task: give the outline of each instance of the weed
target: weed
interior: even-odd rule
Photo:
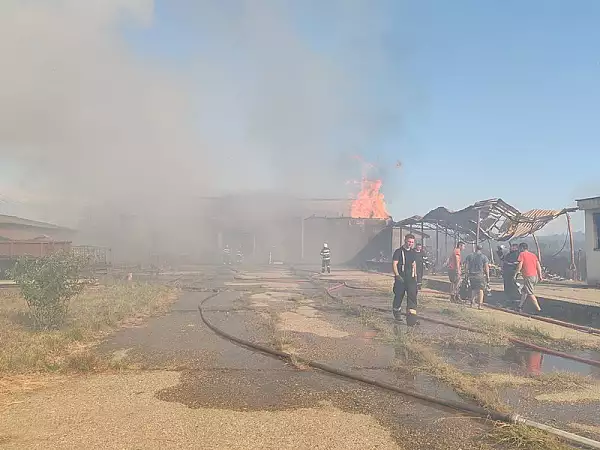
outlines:
[[[567,450],[571,447],[566,446],[555,437],[545,432],[525,425],[497,423],[487,437],[496,445],[511,449],[534,450]]]
[[[288,349],[292,341],[290,334],[288,332],[280,330],[278,326],[279,318],[278,313],[274,311],[269,311],[269,320],[267,324],[267,327],[270,333],[270,339],[271,343],[276,350],[282,352],[287,352]]]
[[[546,342],[552,339],[550,335],[546,332],[536,327],[530,326],[517,325],[513,324],[513,325],[508,326],[508,330],[514,335],[519,338],[527,339],[531,342]]]
[[[528,377],[515,375],[511,373],[482,373],[478,377],[483,384],[492,386],[501,387],[513,387],[531,385],[535,385],[539,383],[537,379],[533,377]]]
[[[64,362],[62,365],[62,369],[66,371],[81,372],[89,372],[93,371],[98,368],[101,362],[98,356],[92,352],[88,350],[74,353],[65,357]]]
[[[274,336],[273,343],[276,350],[283,352],[287,352],[288,349],[292,342],[291,336],[285,332],[279,332]]]
[[[457,318],[459,317],[463,317],[463,314],[459,310],[447,308],[444,308],[440,310],[439,313],[446,316]]]
[[[440,381],[449,385],[457,392],[462,395],[472,399],[483,406],[499,411],[505,411],[508,410],[501,400],[496,386],[492,385],[484,385],[483,380],[475,375],[464,373],[455,367],[447,363],[441,358],[429,347],[413,336],[404,339],[397,344],[402,347],[408,357],[407,361],[414,365],[413,371],[418,371],[430,374]]]
[[[563,371],[556,372],[551,372],[542,374],[537,376],[536,379],[541,382],[546,386],[547,386],[559,389],[566,389],[581,388],[589,386],[592,381],[592,378],[575,373]]]

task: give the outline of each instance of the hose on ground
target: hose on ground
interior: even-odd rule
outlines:
[[[537,345],[514,337],[507,337],[508,341],[515,344],[537,351],[559,357],[572,360],[581,363],[597,367],[600,367],[600,361],[573,355]],[[480,334],[484,334],[485,332],[476,328],[436,319],[421,315],[417,315],[418,319],[428,322],[446,326],[462,330]],[[334,291],[344,286],[344,282],[326,289],[325,290],[328,296],[334,300],[341,301],[340,299],[333,295]],[[389,312],[381,308],[367,306],[366,308],[373,309],[384,312]]]
[[[206,326],[218,335],[248,349],[258,351],[265,354],[276,357],[289,362],[295,362],[338,376],[367,384],[427,402],[460,411],[468,413],[475,416],[502,422],[514,422],[514,418],[511,415],[490,410],[480,407],[450,400],[441,399],[421,393],[382,382],[341,370],[332,366],[277,350],[266,346],[237,337],[219,328],[207,319],[203,309],[204,304],[219,294],[215,294],[208,297],[201,301],[198,307],[201,319]]]
[[[600,449],[600,442],[596,441],[527,419],[517,414],[508,414],[490,410],[484,408],[450,400],[442,399],[382,382],[338,369],[329,365],[273,349],[238,337],[226,332],[209,321],[204,314],[203,307],[205,303],[220,293],[216,292],[202,300],[198,306],[201,319],[206,326],[218,335],[248,349],[270,355],[292,363],[297,362],[333,375],[380,388],[392,392],[397,393],[436,405],[464,412],[474,416],[499,422],[515,424],[524,424],[553,434],[567,441],[594,449]]]

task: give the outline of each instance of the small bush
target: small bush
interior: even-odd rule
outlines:
[[[79,280],[80,274],[85,264],[85,260],[80,257],[67,252],[59,252],[39,258],[22,257],[18,259],[14,267],[10,272],[11,278],[15,280],[28,306],[36,328],[41,330],[58,329],[64,322],[67,315],[70,299],[82,291],[84,286]]]

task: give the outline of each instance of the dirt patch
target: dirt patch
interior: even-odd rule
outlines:
[[[251,306],[256,307],[269,307],[271,306],[267,303],[259,301],[252,301],[251,304]]]
[[[573,389],[565,391],[540,394],[535,397],[537,401],[542,401],[558,403],[572,403],[595,402],[600,401],[600,384],[593,384],[595,385],[588,386],[578,389]]]
[[[279,319],[278,328],[285,331],[289,331],[305,333],[311,333],[322,337],[337,338],[343,338],[349,336],[349,333],[337,329],[330,323],[320,319],[312,317],[307,317],[299,313],[287,311],[279,314]]]
[[[294,294],[284,292],[276,291],[267,291],[263,293],[257,293],[250,295],[249,299],[254,300],[276,302],[289,301],[295,298]]]
[[[306,317],[311,318],[316,318],[321,316],[320,312],[316,309],[312,307],[308,306],[298,306],[300,307],[296,308],[295,312]]]
[[[180,374],[172,372],[148,372],[90,376],[64,387],[54,388],[31,396],[25,402],[11,406],[0,425],[0,436],[11,436],[3,446],[7,449],[51,449],[74,448],[104,449],[142,448],[187,449],[205,448],[256,449],[306,448],[335,449],[362,449],[367,448],[400,449],[388,431],[371,416],[346,412],[324,403],[318,407],[281,411],[259,411],[245,412],[206,408],[191,409],[177,403],[163,402],[155,397],[155,392],[176,385]]]
[[[6,410],[11,406],[18,404],[23,403],[25,396],[34,392],[65,383],[72,379],[72,376],[41,374],[34,374],[32,375],[20,375],[0,377],[0,416],[4,416]],[[0,432],[0,437],[2,437],[2,432]]]
[[[272,289],[293,290],[300,290],[300,286],[298,283],[290,282],[265,282],[267,283],[263,283],[263,286],[268,289]]]

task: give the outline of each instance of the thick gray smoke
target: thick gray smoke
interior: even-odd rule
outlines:
[[[171,211],[189,206],[193,196],[268,190],[303,196],[345,197],[349,190],[343,181],[360,176],[360,168],[349,156],[369,152],[382,131],[397,124],[393,108],[383,108],[370,98],[386,60],[381,44],[385,13],[374,3],[363,1],[300,2],[271,0],[171,1],[156,4],[151,0],[5,0],[0,3],[0,164],[12,166],[19,188],[40,199],[37,218],[64,223],[87,208],[118,203],[120,208],[159,208],[167,202]],[[171,28],[177,30],[177,43],[160,42],[151,32],[164,17],[155,10],[167,9]],[[174,58],[182,45],[187,48],[182,59]],[[147,49],[160,46],[160,55]]]
[[[159,65],[149,66],[135,59],[119,35],[119,23],[132,21],[141,26],[150,25],[152,17],[152,2],[127,0],[65,1],[16,1],[3,2],[0,14],[0,52],[3,56],[3,66],[0,72],[0,146],[2,159],[13,163],[22,170],[32,189],[51,189],[67,199],[82,200],[109,198],[116,194],[135,197],[141,193],[197,187],[199,178],[193,177],[192,166],[200,164],[203,150],[193,128],[193,116],[184,81],[180,83],[175,72],[164,71]]]

